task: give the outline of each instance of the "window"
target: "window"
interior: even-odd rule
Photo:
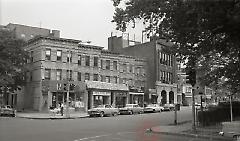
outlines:
[[[34,52],[32,50],[30,53],[30,58],[31,60],[29,61],[33,62],[33,56]]]
[[[80,81],[81,81],[81,72],[78,72],[77,75],[77,80]]]
[[[45,56],[46,61],[47,60],[51,60],[51,49],[46,49]]]
[[[98,67],[98,57],[94,57],[94,67]]]
[[[116,83],[118,83],[117,79],[118,80],[117,76],[112,77],[114,78],[114,83],[118,84]]]
[[[133,66],[131,65],[129,65],[129,72],[132,73],[133,71]]]
[[[57,71],[56,69],[56,80],[62,80],[62,70],[58,69]]]
[[[110,76],[106,76],[106,82],[110,83]]]
[[[85,80],[90,80],[90,74],[89,73],[85,73]]]
[[[127,65],[125,64],[123,64],[123,72],[127,72]]]
[[[90,66],[90,56],[85,56],[85,66]]]
[[[72,70],[67,70],[67,80],[72,80]]]
[[[110,60],[106,60],[106,69],[109,70],[110,70]]]
[[[62,59],[62,51],[61,50],[57,50],[57,61],[61,61]]]
[[[101,60],[101,69],[103,69],[103,60]]]
[[[105,82],[105,78],[102,74],[101,77],[101,82]]]
[[[78,64],[80,67],[81,63],[81,55],[78,55]]]
[[[50,80],[51,70],[49,69],[45,69],[45,75],[44,75],[46,80]]]
[[[67,62],[72,62],[72,52],[68,52],[67,57]]]
[[[98,74],[94,74],[93,77],[93,81],[98,81]]]
[[[113,69],[116,70],[117,70],[117,61],[113,61]]]

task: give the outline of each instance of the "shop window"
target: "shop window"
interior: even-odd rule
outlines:
[[[44,75],[46,80],[50,80],[50,78],[51,70],[49,69],[45,69],[45,75]],[[31,76],[32,76],[32,75],[31,74]]]
[[[57,61],[62,61],[62,51],[61,50],[57,50]]]
[[[45,59],[47,60],[51,60],[51,49],[46,49],[45,54]]]
[[[62,70],[58,69],[57,71],[56,69],[56,80],[62,80]]]

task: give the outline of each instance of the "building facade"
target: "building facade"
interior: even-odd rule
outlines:
[[[143,104],[143,90],[146,85],[145,69],[146,63],[144,59],[123,55],[105,50],[101,47],[83,44],[78,40],[40,36],[29,41],[25,49],[30,55],[30,59],[27,66],[28,70],[26,73],[26,79],[27,83],[24,91],[24,108],[37,110],[38,111],[47,111],[51,107],[56,107],[60,104],[66,104],[67,93],[69,90],[69,103],[73,110],[78,110],[85,111],[88,109],[101,104],[111,104],[117,107],[121,107],[128,103],[134,103]],[[130,88],[134,93],[129,92]]]
[[[125,45],[129,42],[125,40],[121,37],[113,36],[108,39],[108,49],[111,51],[142,58],[146,59],[147,63],[146,67],[146,71],[147,85],[144,91],[145,91],[146,96],[145,94],[146,99],[148,99],[148,103],[158,103],[162,104],[171,103],[177,103],[177,77],[176,68],[177,68],[176,61],[176,57],[170,52],[166,49],[173,45],[172,43],[162,39],[158,40],[154,40],[146,43],[140,44],[138,43],[134,45],[130,46],[129,44]]]

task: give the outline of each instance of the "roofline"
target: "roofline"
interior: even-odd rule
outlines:
[[[64,38],[59,38],[47,36],[37,36],[34,38],[29,40],[27,43],[30,44],[39,40],[44,40],[42,39],[55,41],[62,42],[66,42],[78,44],[79,47],[90,48],[102,50],[104,47],[97,46],[91,45],[80,44],[81,42],[81,40],[70,39]]]

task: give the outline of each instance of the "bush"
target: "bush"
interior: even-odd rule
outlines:
[[[229,102],[221,102],[223,103],[219,103],[219,105],[215,107],[212,107],[205,111],[198,111],[197,118],[200,124],[204,126],[206,126],[220,123],[224,121],[230,121],[230,106]],[[236,101],[232,102],[233,119],[240,116],[240,103],[239,101]]]

